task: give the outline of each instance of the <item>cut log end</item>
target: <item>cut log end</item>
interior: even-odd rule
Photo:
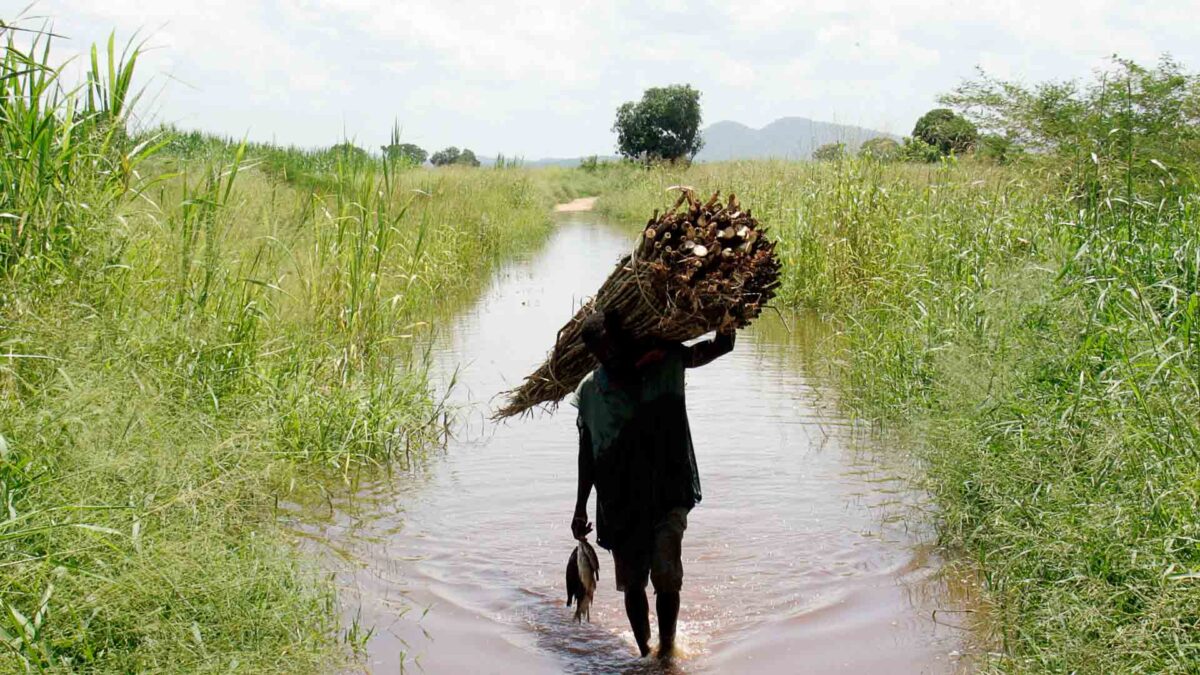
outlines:
[[[706,201],[699,200],[689,186],[674,186],[680,193],[671,209],[653,213],[632,255],[623,259],[602,285],[595,298],[581,308],[560,332],[553,350],[543,365],[508,395],[508,401],[495,414],[494,419],[528,415],[538,406],[553,410],[597,364],[582,343],[579,324],[597,307],[615,309],[634,338],[685,341],[719,328],[744,327],[756,318],[775,295],[780,267],[773,243],[732,193],[723,205],[716,192]]]

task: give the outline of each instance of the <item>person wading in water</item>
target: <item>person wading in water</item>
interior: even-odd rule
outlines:
[[[577,499],[570,530],[577,539],[593,530],[587,515],[587,504],[593,485],[597,491],[596,524],[598,544],[613,553],[617,589],[624,592],[625,609],[642,656],[649,654],[650,623],[646,587],[648,578],[654,585],[660,639],[659,655],[666,658],[673,652],[682,581],[681,543],[690,509],[701,500],[700,484],[685,405],[684,369],[702,366],[733,350],[735,338],[732,330],[718,332],[716,339],[689,346],[676,343],[634,341],[622,327],[620,317],[611,311],[593,313],[583,321],[582,340],[601,365],[582,381],[577,392],[579,442]]]

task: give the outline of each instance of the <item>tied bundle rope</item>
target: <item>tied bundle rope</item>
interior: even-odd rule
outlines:
[[[494,415],[497,420],[525,413],[541,403],[555,405],[572,392],[598,364],[582,341],[581,323],[593,310],[616,310],[625,329],[637,340],[654,339],[677,342],[694,339],[712,331],[747,327],[775,295],[780,267],[774,245],[748,209],[743,210],[734,193],[722,204],[719,192],[702,202],[689,187],[675,186],[681,193],[673,206],[660,216],[657,209],[646,225],[632,254],[625,256],[595,294],[558,333],[554,349],[544,363],[517,388],[508,392],[508,402]]]

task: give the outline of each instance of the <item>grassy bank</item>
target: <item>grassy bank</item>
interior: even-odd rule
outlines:
[[[0,670],[303,672],[324,669],[347,654],[331,584],[296,553],[274,515],[279,500],[303,500],[326,482],[366,465],[415,461],[439,432],[437,404],[412,339],[435,317],[478,290],[496,264],[547,235],[552,191],[544,180],[527,171],[415,170],[381,162],[317,164],[294,152],[312,180],[290,180],[275,170],[269,149],[213,142],[199,155],[171,151],[170,137],[130,135],[126,130],[137,52],[99,51],[90,86],[72,90],[60,81],[41,50],[9,41],[3,62],[0,179],[0,596]]]
[[[884,165],[868,162],[809,164],[758,162],[695,166],[684,171],[654,170],[600,201],[599,209],[624,219],[641,222],[667,199],[663,189],[674,184],[733,191],[778,235],[786,272],[781,301],[822,311],[840,328],[834,367],[854,406],[909,441],[927,476],[926,485],[940,506],[939,529],[943,542],[975,562],[983,576],[990,623],[1006,656],[983,660],[995,670],[1041,672],[1195,672],[1200,659],[1200,422],[1199,200],[1192,177],[1180,170],[1158,178],[1145,197],[1120,163],[1098,158],[1086,166],[1092,191],[1083,193],[1038,162],[1008,169],[974,165]]]

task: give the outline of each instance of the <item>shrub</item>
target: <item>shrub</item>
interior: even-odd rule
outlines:
[[[928,163],[937,162],[942,156],[940,150],[936,147],[918,138],[905,137],[900,148],[900,158],[906,162]]]
[[[845,143],[839,142],[835,142],[825,144],[817,148],[813,153],[812,158],[816,161],[838,161],[844,159],[847,155]]]
[[[859,156],[865,159],[872,159],[877,161],[886,162],[895,161],[900,159],[902,149],[900,144],[892,138],[884,137],[878,137],[867,140],[863,143],[859,150]]]
[[[1018,145],[1011,138],[997,134],[984,134],[980,139],[976,151],[979,157],[1000,164],[1007,164],[1011,162],[1023,153],[1023,149]]]
[[[1095,197],[1114,187],[1130,192],[1137,186],[1160,198],[1171,193],[1176,179],[1193,175],[1200,160],[1200,75],[1185,71],[1179,63],[1166,56],[1152,69],[1114,56],[1110,68],[1096,73],[1091,83],[1085,85],[1073,80],[1044,82],[1032,86],[996,79],[981,72],[977,79],[968,81],[940,99],[943,103],[958,108],[989,132],[1009,140],[1013,146],[1056,158],[1056,166],[1077,194],[1087,193]]]

